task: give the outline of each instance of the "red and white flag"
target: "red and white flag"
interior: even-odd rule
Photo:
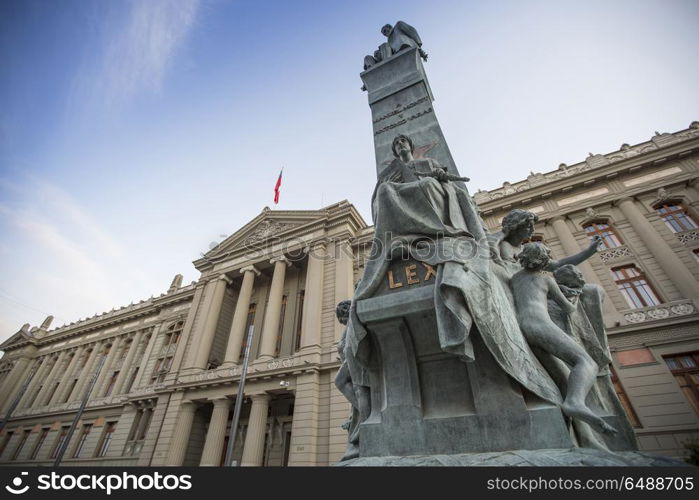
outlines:
[[[280,193],[280,189],[282,181],[282,179],[283,167],[282,170],[281,170],[274,189],[274,204],[278,204]]]

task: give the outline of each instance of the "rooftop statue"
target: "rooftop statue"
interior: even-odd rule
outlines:
[[[382,43],[376,51],[371,55],[364,56],[364,70],[368,69],[376,64],[389,58],[394,54],[405,48],[417,47],[420,55],[423,60],[427,61],[428,55],[422,48],[422,42],[415,28],[403,21],[397,21],[395,25],[387,24],[381,28],[381,33],[387,37],[387,42]]]
[[[387,37],[389,46],[394,54],[405,48],[418,47],[419,52],[423,60],[427,60],[428,54],[422,50],[422,42],[415,28],[403,21],[397,21],[394,27],[388,23],[381,28],[381,33]]]

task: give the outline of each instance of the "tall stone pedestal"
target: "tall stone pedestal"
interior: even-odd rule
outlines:
[[[393,158],[391,147],[393,139],[400,134],[408,135],[414,141],[418,157],[424,155],[436,160],[450,172],[458,176],[460,174],[452,157],[433,108],[433,97],[422,62],[416,48],[404,49],[385,61],[379,63],[360,74],[368,93],[369,104],[371,109],[377,168],[377,174],[383,170]]]
[[[521,449],[570,448],[573,444],[564,418],[559,408],[525,391],[498,366],[474,329],[471,333],[474,341],[475,362],[463,362],[456,356],[442,352],[438,342],[434,303],[434,285],[427,284],[357,302],[358,317],[367,327],[374,347],[371,372],[372,386],[372,414],[360,427],[360,456],[399,456],[433,454],[450,454]]]

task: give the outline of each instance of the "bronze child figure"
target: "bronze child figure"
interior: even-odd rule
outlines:
[[[534,346],[564,361],[571,369],[567,384],[567,390],[561,408],[566,416],[586,422],[603,433],[613,434],[617,431],[585,405],[585,400],[596,379],[599,367],[581,346],[554,323],[549,316],[547,308],[547,301],[550,297],[568,314],[575,312],[575,307],[563,294],[554,279],[543,271],[551,260],[548,247],[534,243],[527,243],[518,256],[523,269],[517,272],[511,279],[511,285],[514,297],[518,322],[530,345]]]

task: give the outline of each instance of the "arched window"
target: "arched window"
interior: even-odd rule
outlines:
[[[586,224],[583,228],[588,236],[588,237],[592,238],[596,235],[600,236],[602,240],[600,244],[600,249],[605,249],[618,247],[623,244],[613,228],[610,225],[603,221],[599,221]]]
[[[616,283],[619,289],[624,296],[631,308],[640,308],[652,306],[660,304],[660,300],[655,292],[647,281],[643,272],[633,265],[627,265],[614,268],[611,270]]]
[[[672,201],[668,201],[657,205],[654,208],[666,224],[674,233],[686,231],[699,228],[697,223],[688,212],[686,207],[680,202]]]

